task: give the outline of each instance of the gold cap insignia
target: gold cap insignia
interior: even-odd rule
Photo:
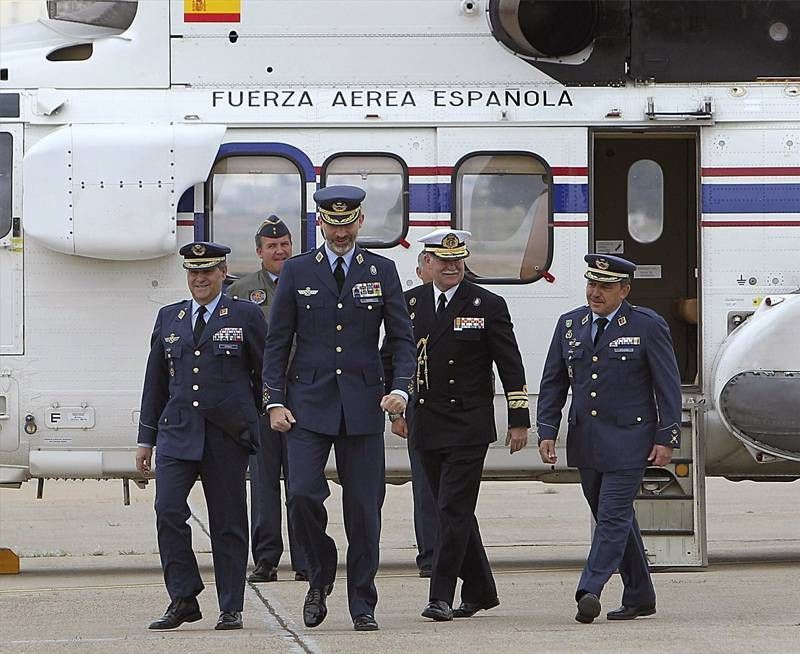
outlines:
[[[192,246],[192,253],[197,256],[200,257],[204,256],[206,252],[206,248],[204,245],[200,244],[196,244]]]
[[[344,202],[338,201],[340,202],[335,202],[331,204],[331,209],[335,212],[343,212],[347,210],[348,209],[348,205]]]
[[[449,249],[457,248],[459,245],[459,241],[458,237],[454,234],[450,233],[445,236],[442,240],[442,246]]]
[[[608,270],[610,266],[610,264],[604,259],[598,258],[595,262],[596,267],[601,270]]]

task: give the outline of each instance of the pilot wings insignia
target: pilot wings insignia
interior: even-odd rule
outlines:
[[[180,336],[176,336],[173,332],[168,337],[164,337],[165,342],[169,344],[172,344],[176,342],[180,339]]]
[[[309,287],[304,288],[306,289],[298,289],[297,292],[301,295],[307,297],[315,295],[320,291],[317,289],[312,289]]]

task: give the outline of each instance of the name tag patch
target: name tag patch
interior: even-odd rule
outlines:
[[[363,304],[366,303],[375,303],[380,302],[382,295],[381,282],[373,282],[359,283],[353,286],[352,292],[354,299]]]
[[[456,317],[454,320],[454,331],[461,331],[465,329],[485,329],[485,317]]]
[[[219,342],[238,343],[243,342],[243,329],[239,327],[225,327],[215,333],[212,338],[214,342]]]

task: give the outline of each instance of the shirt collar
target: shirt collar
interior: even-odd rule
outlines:
[[[342,255],[338,255],[331,250],[326,242],[324,245],[324,249],[330,265],[331,269],[335,267],[337,258],[340,256],[344,259],[344,267],[348,271],[353,257],[354,256],[355,246],[348,252]]]
[[[212,301],[204,305],[206,309],[209,316],[213,314],[221,298],[222,294],[221,291]],[[192,299],[192,316],[195,316],[200,306],[201,306],[196,300]]]
[[[453,297],[457,291],[460,283],[443,292],[433,283],[435,305],[438,305],[438,299],[440,295],[444,294],[446,299],[446,304],[449,304]]]
[[[612,322],[614,318],[619,311],[622,305],[620,304],[617,308],[605,317],[608,321],[608,325]],[[600,316],[592,311],[592,319],[593,325]]]

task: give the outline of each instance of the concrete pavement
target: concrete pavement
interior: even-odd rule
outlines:
[[[294,582],[287,564],[281,567],[278,583],[247,586],[244,631],[214,632],[217,610],[205,509],[199,484],[191,497],[195,545],[207,589],[199,597],[205,619],[170,633],[149,632],[145,626],[169,604],[163,585],[155,539],[152,484],[144,491],[132,487],[132,506],[123,507],[121,482],[46,482],[44,500],[36,500],[33,483],[18,490],[0,490],[0,545],[13,548],[22,558],[20,576],[0,576],[0,652],[143,652],[216,652],[226,648],[240,652],[494,652],[499,649],[522,652],[634,652],[638,651],[681,652],[800,651],[800,483],[760,484],[708,479],[709,568],[701,571],[668,571],[657,574],[658,615],[626,623],[613,623],[601,618],[588,627],[574,622],[573,590],[589,543],[588,513],[577,485],[547,485],[535,482],[496,482],[483,485],[478,509],[482,531],[496,573],[501,606],[470,619],[435,624],[418,616],[427,599],[427,582],[416,575],[409,485],[387,488],[377,615],[382,630],[376,633],[354,633],[347,609],[343,566],[329,602],[329,616],[322,626],[311,631],[303,626],[300,611],[307,584]],[[340,545],[340,561],[344,561],[344,539],[338,488],[333,484],[329,507],[331,533]],[[602,597],[604,611],[617,607],[622,589],[615,578]]]

